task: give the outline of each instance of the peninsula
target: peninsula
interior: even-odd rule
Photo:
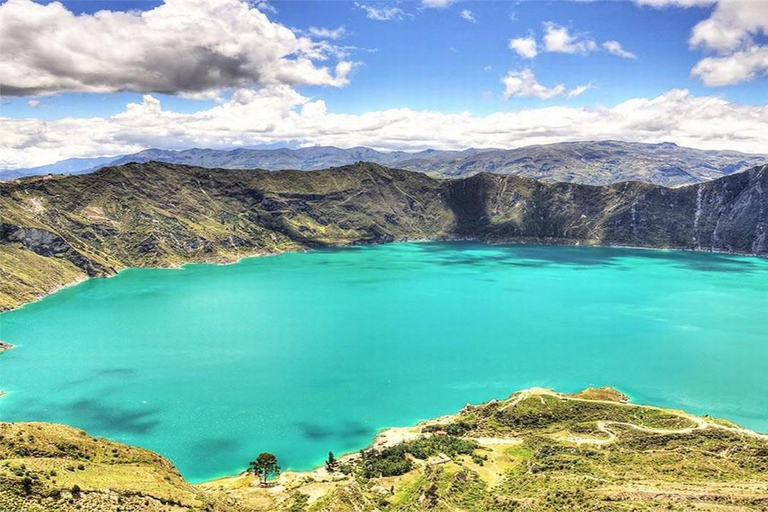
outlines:
[[[253,476],[244,474],[195,485],[188,484],[168,461],[150,451],[92,437],[83,431],[60,425],[40,423],[0,423],[0,509],[38,511],[136,511],[197,510],[220,511],[314,510],[318,511],[405,510],[505,511],[510,510],[758,510],[768,507],[768,436],[744,429],[725,420],[696,416],[680,411],[626,403],[626,397],[611,388],[588,389],[570,396],[535,387],[480,405],[468,405],[456,414],[381,432],[369,448],[340,458],[332,471],[322,468],[307,472],[285,472],[268,487],[261,486]]]

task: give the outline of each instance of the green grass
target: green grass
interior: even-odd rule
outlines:
[[[252,477],[240,476],[201,486],[188,485],[168,461],[146,450],[88,436],[85,432],[65,426],[40,423],[0,424],[0,512],[156,510],[269,511],[273,510],[341,512],[374,510],[389,511],[474,511],[712,510],[760,510],[768,507],[768,440],[730,429],[734,425],[712,421],[707,428],[682,432],[649,432],[618,423],[609,423],[615,438],[606,444],[580,444],[569,441],[563,432],[606,440],[606,435],[593,429],[597,422],[619,422],[664,429],[684,428],[692,425],[684,413],[618,403],[572,399],[568,396],[534,392],[518,402],[519,394],[506,400],[466,408],[447,422],[425,424],[420,438],[343,460],[349,472],[328,478],[304,474],[283,489],[252,486]],[[454,423],[458,436],[438,433]]]
[[[88,436],[85,432],[66,426],[41,423],[0,423],[0,510],[15,510],[22,502],[32,510],[39,506],[44,510],[74,510],[99,506],[113,494],[126,503],[134,503],[149,510],[170,506],[181,507],[192,510],[203,509],[217,500],[210,498],[185,481],[171,463],[150,451]]]
[[[86,274],[69,261],[62,258],[52,258],[41,256],[24,249],[18,244],[0,244],[0,280],[4,283],[0,287],[0,310],[15,308],[27,302],[35,300],[39,295],[42,287],[49,291],[69,283],[85,278]]]

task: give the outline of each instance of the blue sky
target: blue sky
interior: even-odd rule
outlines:
[[[91,70],[111,65],[98,47],[120,30],[120,18],[102,23],[90,16],[100,10],[153,13],[173,9],[176,16],[219,16],[197,0],[147,1],[63,0],[63,9],[39,9],[39,19],[56,16],[49,37],[66,40],[55,49],[59,55],[48,59],[42,38],[28,46],[43,48],[40,55],[12,55],[10,63],[19,78],[3,85],[21,90],[4,96],[0,105],[0,120],[60,121],[74,118],[108,120],[125,112],[128,104],[143,104],[147,93],[160,102],[161,111],[181,115],[218,111],[242,90],[262,92],[275,86],[289,86],[280,93],[291,106],[279,116],[316,101],[323,113],[354,115],[359,123],[366,114],[401,110],[438,112],[447,116],[468,112],[476,118],[556,107],[583,109],[613,108],[633,99],[654,99],[677,90],[686,90],[689,98],[716,98],[743,109],[755,106],[762,121],[768,94],[767,66],[746,52],[766,50],[766,20],[760,20],[764,10],[756,9],[757,27],[742,27],[739,41],[724,49],[716,30],[698,26],[727,14],[733,0],[540,1],[353,1],[251,0],[245,8],[265,13],[270,27],[286,28],[293,37],[311,42],[324,55],[311,57],[312,72],[327,67],[322,77],[303,79],[299,70],[287,78],[264,79],[267,73],[282,74],[274,58],[296,59],[297,52],[264,57],[268,65],[254,57],[270,40],[244,43],[237,58],[256,69],[229,82],[182,91],[175,81],[135,80],[129,76],[93,76]],[[79,77],[45,61],[71,57],[60,54],[70,47],[73,60],[91,51]],[[156,53],[174,51],[147,27],[146,47],[134,48],[151,61]],[[30,0],[6,0],[6,14],[24,27],[20,14],[36,11]],[[81,22],[99,27],[88,44],[66,38],[70,28]],[[237,30],[242,30],[241,20],[220,20],[222,44],[238,45]],[[549,50],[544,38],[548,30],[559,30],[570,38],[571,50]],[[200,144],[274,143],[279,136],[259,138],[200,139]],[[539,52],[529,59],[510,48],[511,39],[530,38]],[[173,54],[168,62],[158,60],[133,74],[151,76],[173,65]],[[126,149],[151,144],[152,138],[121,133]],[[77,151],[58,151],[63,156],[91,156],[108,151],[109,144],[101,144],[101,149],[90,147]],[[733,59],[751,59],[745,76],[730,76]],[[167,136],[157,138],[158,145],[178,146],[197,141],[186,131],[175,145]],[[319,140],[294,128],[285,131],[301,143]],[[371,8],[399,13],[387,20],[371,19]],[[693,71],[706,58],[718,58],[704,72]],[[608,41],[619,44],[624,57],[604,49]],[[246,0],[210,0],[210,4],[238,4]],[[340,61],[350,64],[351,72],[333,70]],[[8,155],[0,163],[13,166],[15,156]],[[702,32],[704,42],[692,43],[696,31]],[[191,54],[180,44],[178,60]],[[391,141],[378,145],[383,148],[398,145]],[[618,132],[617,137],[644,139]],[[693,136],[689,134],[679,138],[684,144]],[[118,75],[122,63],[113,61]],[[259,32],[264,25],[247,26]],[[711,134],[698,135],[702,140],[711,139]],[[36,83],[30,76],[43,75]]]
[[[738,102],[763,103],[767,98],[768,81],[764,79],[713,90],[689,75],[702,53],[689,49],[688,38],[694,25],[708,16],[713,7],[652,9],[629,2],[601,2],[485,1],[457,2],[443,9],[425,9],[416,2],[357,2],[375,6],[395,6],[408,13],[402,20],[382,21],[367,19],[365,11],[349,1],[272,1],[275,11],[269,17],[291,28],[307,31],[310,27],[345,28],[345,35],[333,42],[342,46],[355,46],[350,55],[362,62],[354,72],[352,84],[344,88],[308,87],[298,88],[310,96],[323,98],[331,110],[352,113],[400,107],[457,112],[469,110],[480,115],[499,110],[541,105],[537,98],[502,99],[500,81],[509,68],[531,67],[540,83],[595,84],[595,88],[564,103],[571,105],[616,104],[628,98],[656,96],[672,88],[686,88],[697,94],[717,94]],[[550,21],[599,40],[616,40],[639,57],[635,60],[625,59],[601,51],[586,56],[547,52],[530,62],[507,48],[510,38],[542,34],[542,23]],[[33,114],[50,119],[71,116],[111,115],[121,111],[127,102],[140,100],[140,93],[107,95],[65,94],[34,112],[23,98],[7,101],[2,114],[10,116],[27,116]],[[100,10],[148,10],[162,2],[69,0],[62,3],[75,13],[93,13]],[[214,102],[189,101],[173,96],[163,98],[164,105],[189,112],[212,106]],[[467,22],[460,16],[465,9],[470,10],[477,22]]]

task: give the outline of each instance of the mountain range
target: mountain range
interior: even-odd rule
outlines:
[[[455,180],[436,179],[421,173],[392,169],[368,162],[311,172],[213,169],[155,162],[109,167],[86,175],[41,177],[0,183],[0,274],[0,309],[12,308],[88,276],[107,276],[130,266],[170,267],[193,261],[227,262],[249,255],[331,246],[419,239],[473,239],[491,242],[612,245],[732,252],[768,256],[768,164],[705,183],[675,188],[632,182],[598,186],[564,183],[550,184],[523,177],[483,173]]]
[[[172,150],[150,149],[134,154],[108,158],[72,159],[41,167],[0,171],[0,179],[13,179],[25,176],[52,174],[79,174],[92,172],[104,166],[154,161],[216,168],[282,170],[315,170],[341,166],[363,161],[424,173],[434,177],[453,178],[469,176],[483,172],[498,174],[523,176],[550,183],[561,182],[600,185],[632,180],[672,187],[712,180],[768,162],[768,155],[749,154],[730,151],[710,151],[681,147],[671,143],[650,144],[616,141],[574,142],[529,146],[516,149],[469,149],[461,151],[428,150],[417,152],[383,152],[363,147],[344,149],[333,147],[320,147],[265,149],[202,149]]]

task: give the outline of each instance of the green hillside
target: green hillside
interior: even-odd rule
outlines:
[[[768,174],[767,166],[706,183],[674,189],[634,182],[597,186],[564,183],[546,184],[522,177],[481,174],[458,180],[438,180],[419,173],[391,169],[366,163],[312,172],[209,169],[153,162],[104,169],[89,175],[33,178],[0,183],[0,309],[9,309],[89,276],[107,276],[129,266],[176,266],[193,261],[228,262],[244,256],[335,245],[388,242],[395,240],[463,238],[499,242],[623,245],[708,250],[768,255]]]
[[[148,451],[88,436],[85,432],[59,425],[38,423],[0,424],[0,511],[76,511],[192,510],[245,511],[290,510],[342,511],[397,510],[426,511],[593,510],[765,510],[768,506],[768,437],[743,429],[727,421],[690,415],[685,412],[625,404],[623,395],[610,389],[590,390],[574,395],[561,395],[541,388],[517,392],[506,399],[463,408],[459,413],[409,427],[384,430],[369,449],[342,457],[336,470],[330,473],[324,468],[302,473],[284,472],[272,487],[260,487],[253,476],[243,474],[194,486],[186,483],[168,461]]]

